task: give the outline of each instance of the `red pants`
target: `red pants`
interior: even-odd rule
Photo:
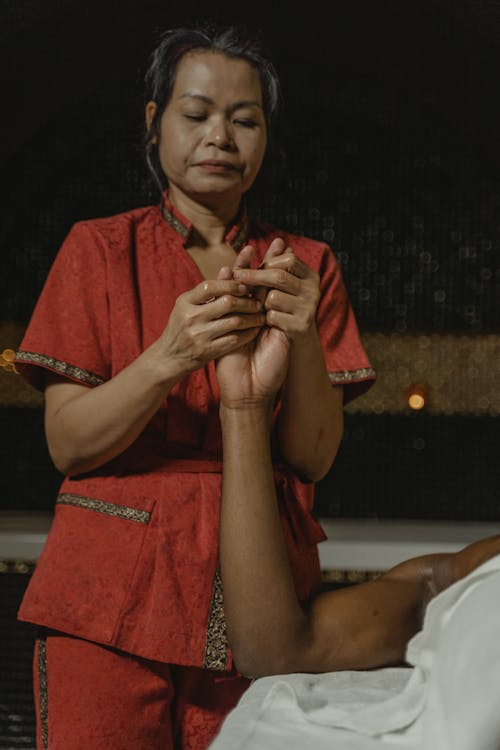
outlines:
[[[34,660],[34,693],[37,723],[37,750],[203,750],[208,747],[228,712],[234,707],[251,681],[237,674],[230,675],[189,667],[182,667],[150,661],[90,642],[64,635],[52,633],[36,641]]]

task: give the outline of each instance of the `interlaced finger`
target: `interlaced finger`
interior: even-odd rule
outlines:
[[[211,302],[207,309],[207,311],[212,319],[217,319],[228,315],[241,314],[243,315],[257,313],[262,311],[262,303],[255,298],[246,296],[242,297],[236,297],[232,295],[224,295],[221,297],[217,298]]]
[[[249,268],[254,252],[254,248],[250,245],[245,245],[239,252],[237,256],[233,265],[233,270],[240,268]]]
[[[224,295],[232,295],[237,297],[241,297],[248,294],[248,289],[243,283],[233,279],[217,279],[215,280],[207,280],[199,284],[186,294],[187,301],[192,304],[199,305],[205,304],[211,302]]]
[[[265,306],[266,310],[274,310],[289,313],[293,313],[296,311],[298,304],[297,297],[282,292],[276,289],[272,289],[267,295],[265,302]]]
[[[285,241],[281,238],[277,236],[270,244],[268,248],[261,264],[261,267],[265,267],[270,260],[275,257],[280,256],[287,250]]]
[[[261,327],[265,324],[266,316],[263,311],[258,313],[235,316],[225,316],[212,322],[210,326],[210,337],[214,339],[232,332],[236,332]]]
[[[310,270],[306,264],[291,251],[290,251],[278,256],[270,258],[265,264],[265,268],[270,269],[276,269],[280,268],[297,277],[303,279],[307,277]]]
[[[234,278],[248,286],[263,286],[269,288],[276,288],[289,294],[300,295],[301,283],[301,279],[282,268],[272,269],[262,268],[264,269],[245,269],[234,271]]]

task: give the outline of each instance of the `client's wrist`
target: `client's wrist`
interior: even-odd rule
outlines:
[[[220,409],[231,411],[267,411],[272,408],[274,400],[274,396],[258,397],[229,398],[221,394],[220,399]]]
[[[264,421],[268,424],[272,415],[273,407],[273,399],[245,400],[225,400],[221,398],[220,406],[219,410],[221,421],[234,420],[251,422],[258,421]]]

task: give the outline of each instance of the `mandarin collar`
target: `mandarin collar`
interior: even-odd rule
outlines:
[[[167,223],[181,238],[184,246],[186,246],[192,231],[192,223],[180,212],[173,206],[168,196],[167,191],[164,191],[161,209],[163,217]],[[224,239],[232,248],[235,252],[239,252],[242,247],[247,244],[249,233],[249,224],[247,208],[244,202],[240,211],[234,222],[229,225]]]

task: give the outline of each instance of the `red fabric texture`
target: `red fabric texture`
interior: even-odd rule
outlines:
[[[218,531],[221,485],[222,444],[219,417],[219,392],[212,362],[179,381],[137,441],[121,455],[93,473],[62,480],[53,525],[19,609],[19,618],[154,660],[199,668],[212,662],[215,648],[219,670],[231,669],[231,654],[225,639],[223,618],[217,589]],[[204,279],[185,247],[191,225],[166,200],[165,205],[144,207],[110,217],[79,222],[71,229],[53,264],[18,351],[15,364],[22,376],[36,388],[43,388],[43,371],[49,369],[92,388],[111,378],[138,357],[162,333],[177,297]],[[273,238],[280,235],[306,263],[320,274],[321,294],[317,317],[327,368],[344,386],[347,401],[372,384],[375,377],[361,342],[339,267],[328,245],[250,221],[244,212],[226,237],[236,250],[250,242],[256,250],[251,266],[258,266]],[[273,453],[281,515],[299,599],[306,600],[321,584],[317,543],[326,537],[313,514],[314,484],[302,482],[281,460],[275,436]]]
[[[167,664],[149,661],[89,642],[59,634],[52,634],[36,642],[34,658],[34,695],[36,711],[37,745],[38,750],[190,750],[205,750],[215,736],[228,712],[234,707],[249,683],[248,679],[235,675],[217,675],[201,669],[185,667],[172,667]]]

